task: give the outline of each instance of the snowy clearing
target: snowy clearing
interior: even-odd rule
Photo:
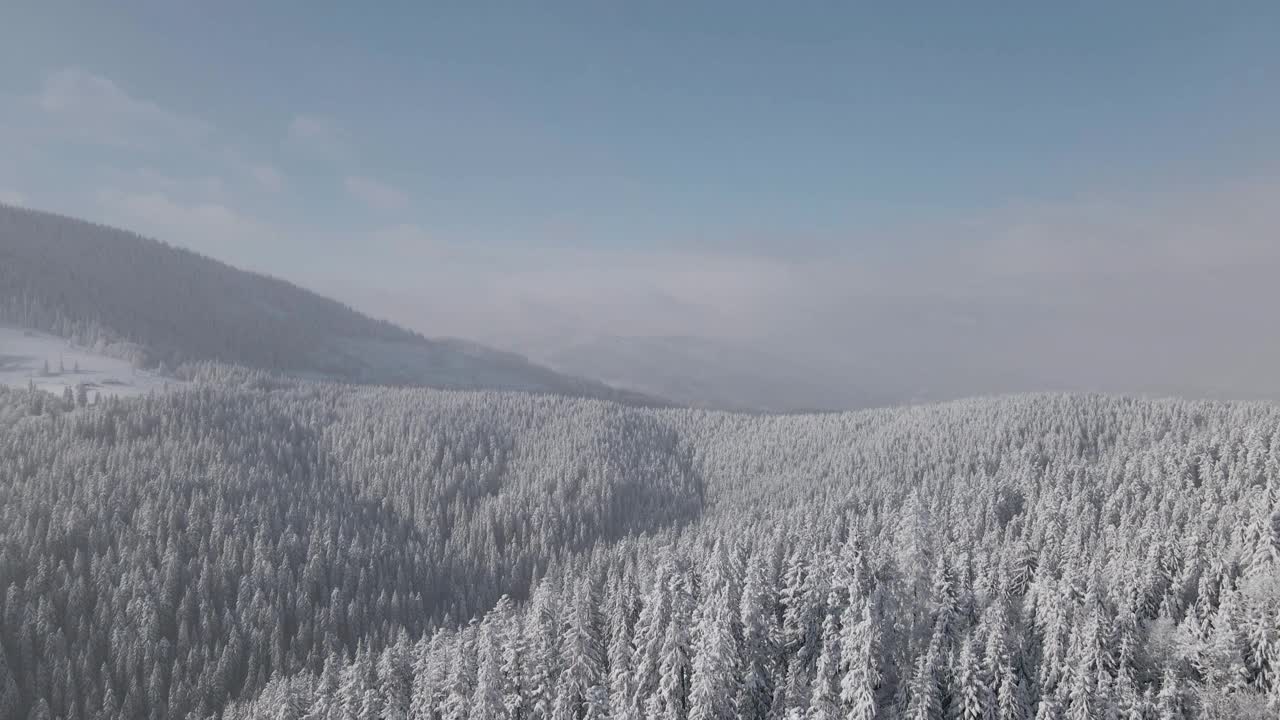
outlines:
[[[180,381],[135,368],[128,361],[104,355],[91,349],[74,345],[66,339],[43,332],[0,325],[0,385],[25,388],[33,381],[38,388],[61,396],[67,388],[74,388],[81,383],[85,384],[91,401],[97,396],[136,396],[182,384]]]

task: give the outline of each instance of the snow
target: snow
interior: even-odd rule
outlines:
[[[180,381],[133,367],[128,361],[104,355],[91,349],[74,345],[67,339],[39,331],[0,325],[0,385],[26,389],[31,381],[40,389],[61,396],[68,387],[73,389],[81,383],[85,384],[91,401],[98,396],[136,396],[181,385]],[[46,360],[49,370],[47,376],[44,371]]]

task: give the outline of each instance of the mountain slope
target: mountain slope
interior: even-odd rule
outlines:
[[[52,333],[143,366],[173,366],[192,361],[214,361],[303,376],[362,383],[418,385],[443,388],[520,390],[643,402],[645,398],[542,368],[519,356],[457,341],[431,340],[384,321],[375,320],[337,302],[269,276],[243,271],[206,257],[124,231],[46,213],[0,206],[0,322]]]
[[[17,695],[17,717],[273,717],[405,718],[602,717],[979,717],[998,700],[1005,718],[1107,717],[1097,708],[1139,708],[1127,717],[1273,717],[1279,695],[1276,597],[1280,597],[1280,406],[1042,395],[838,414],[773,416],[627,407],[592,400],[510,393],[459,393],[293,382],[272,391],[246,391],[217,385],[32,416],[28,393],[0,388],[0,697]]]

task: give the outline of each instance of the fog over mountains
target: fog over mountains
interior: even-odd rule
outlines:
[[[198,254],[120,230],[55,215],[0,205],[0,322],[63,336],[80,345],[150,368],[176,370],[185,364],[217,362],[305,377],[363,383],[418,385],[443,388],[518,390],[648,402],[646,398],[548,370],[516,355],[462,340],[426,338],[276,278],[236,269]]]
[[[1270,308],[1280,305],[1280,248],[1273,229],[1280,224],[1280,185],[1264,178],[1225,180],[992,209],[974,216],[898,229],[854,231],[819,245],[798,239],[795,257],[745,243],[704,251],[661,246],[648,253],[612,249],[530,248],[514,243],[500,252],[441,242],[419,252],[409,238],[382,253],[379,263],[412,267],[378,289],[363,288],[357,279],[328,278],[325,285],[341,297],[419,331],[461,335],[517,352],[564,372],[659,395],[689,405],[773,410],[842,409],[1026,391],[1114,392],[1224,399],[1280,398],[1280,335]],[[449,302],[460,295],[475,298],[464,306]],[[894,252],[866,250],[883,244]]]
[[[631,337],[606,335],[562,336],[516,344],[528,355],[549,366],[571,374],[598,379],[613,385],[677,401],[693,407],[766,412],[824,411],[883,406],[912,399],[880,384],[871,374],[862,374],[860,382],[844,378],[833,365],[808,361],[786,346],[771,349],[761,348],[759,343],[685,336],[651,336]],[[849,372],[856,373],[854,362],[850,359]]]

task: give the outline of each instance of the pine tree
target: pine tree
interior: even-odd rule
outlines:
[[[917,659],[909,688],[909,702],[905,717],[909,720],[944,720],[941,702],[941,689],[939,685],[938,674],[939,658],[938,639],[936,635],[928,647]]]
[[[633,639],[626,614],[630,611],[625,607],[621,596],[634,591],[629,583],[617,594],[618,602],[610,608],[610,619],[611,635],[607,653],[609,672],[609,716],[615,720],[638,720],[638,709],[634,706],[632,679],[634,653],[632,644]]]
[[[382,720],[408,720],[412,688],[411,669],[409,668],[407,639],[403,638],[383,651],[377,667],[381,713]]]
[[[733,701],[737,694],[738,663],[736,641],[733,635],[733,616],[729,589],[722,584],[721,588],[706,598],[699,610],[695,633],[697,648],[693,662],[688,716],[689,720],[728,720],[735,717]]]
[[[359,717],[364,718],[381,718],[383,713],[382,697],[374,677],[366,678],[360,702]],[[370,668],[375,667],[371,661]]]
[[[742,629],[742,650],[739,692],[734,706],[739,717],[760,720],[766,716],[772,703],[777,652],[775,640],[779,632],[776,621],[773,585],[766,576],[767,570],[762,557],[755,555],[749,560],[743,588],[739,616]]]
[[[691,617],[691,598],[685,573],[679,570],[670,576],[668,589],[671,600],[671,616],[667,626],[660,652],[659,672],[660,676],[656,695],[652,697],[650,715],[661,720],[683,720],[688,708],[691,667],[691,642],[689,628]]]
[[[513,604],[508,596],[503,596],[495,607],[494,614],[498,629],[501,646],[501,672],[502,699],[504,711],[510,720],[523,720],[529,712],[527,690],[525,682],[527,663],[523,616],[515,613]]]
[[[507,717],[503,694],[503,682],[501,672],[501,650],[496,623],[498,618],[490,617],[481,627],[478,650],[479,660],[479,668],[474,691],[471,699],[470,710],[472,717],[500,720]]]
[[[331,720],[335,715],[335,701],[339,686],[339,677],[336,658],[331,656],[325,659],[322,672],[317,682],[311,703],[305,716],[306,720]]]
[[[840,699],[852,720],[873,720],[877,713],[877,692],[881,678],[879,654],[880,650],[879,626],[873,616],[870,599],[858,599],[851,601],[844,614],[841,663]]]
[[[451,667],[446,685],[447,689],[442,716],[444,720],[468,720],[470,707],[476,684],[477,664],[477,625],[474,620],[468,627],[460,631],[457,646],[457,654]]]
[[[578,720],[577,704],[567,676],[562,674],[556,684],[551,702],[550,720]]]
[[[569,599],[568,613],[564,619],[562,650],[565,666],[562,676],[564,682],[558,692],[563,696],[563,701],[577,713],[580,708],[584,708],[593,692],[593,688],[604,688],[606,683],[604,648],[600,634],[594,586],[588,577],[578,584],[576,590]]]
[[[998,600],[987,609],[983,621],[986,637],[983,653],[983,676],[994,691],[996,720],[1025,720],[1028,714],[1027,690],[1017,664],[1014,642],[1010,635],[1008,613],[1002,602]]]
[[[367,676],[365,665],[366,657],[365,652],[362,648],[357,653],[354,660],[341,671],[337,693],[338,697],[338,717],[342,720],[363,720],[361,713],[364,700],[364,693]]]
[[[1236,591],[1223,591],[1218,609],[1212,620],[1212,626],[1205,649],[1203,669],[1204,679],[1209,685],[1231,692],[1243,689],[1248,683],[1248,671],[1245,660],[1245,642],[1238,631],[1237,618],[1239,597]]]
[[[1183,720],[1187,717],[1185,700],[1178,675],[1171,666],[1165,669],[1161,680],[1160,689],[1156,699],[1156,712],[1159,720]]]
[[[446,635],[444,631],[436,631],[429,640],[425,635],[415,646],[412,670],[413,674],[408,715],[411,720],[433,720],[436,708],[436,693],[440,684],[436,680],[437,658],[442,655]]]
[[[41,697],[35,704],[27,716],[29,720],[53,720],[52,712],[49,703],[45,698]]]
[[[649,589],[644,597],[636,627],[634,642],[631,709],[651,717],[657,712],[649,707],[657,701],[657,691],[661,677],[662,649],[666,634],[667,625],[671,620],[670,577],[672,573],[671,560],[667,549],[660,551]]]
[[[1105,675],[1105,667],[1099,651],[1098,640],[1102,631],[1100,613],[1097,603],[1093,601],[1086,620],[1073,627],[1070,646],[1067,682],[1067,716],[1069,720],[1088,720],[1102,715],[1106,702],[1099,690],[1098,681],[1099,675]]]
[[[829,596],[827,605],[830,609],[824,620],[820,643],[821,647],[816,665],[808,716],[813,720],[834,720],[844,716],[841,699],[841,668],[844,663],[842,657],[843,652],[841,628],[837,616],[839,604],[837,592],[833,589]]]
[[[9,668],[8,662],[2,645],[0,645],[0,720],[8,720],[17,717],[20,701],[18,688]],[[14,597],[11,592],[10,597]]]
[[[1126,666],[1122,665],[1117,676],[1114,689],[1116,712],[1119,720],[1142,720],[1147,713],[1132,674]]]
[[[557,678],[562,670],[557,641],[555,603],[550,583],[545,580],[534,591],[529,619],[525,627],[526,635],[526,646],[529,652],[528,699],[530,706],[530,717],[536,720],[542,720],[551,716]]]
[[[954,661],[953,683],[956,707],[956,717],[962,720],[996,720],[996,699],[984,678],[985,673],[974,650],[974,642],[972,638],[963,638],[958,642],[959,650]]]

